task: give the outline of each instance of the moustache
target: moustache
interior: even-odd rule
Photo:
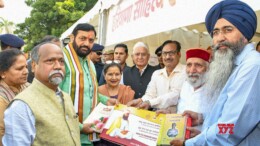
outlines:
[[[83,48],[87,48],[89,50],[91,49],[89,47],[84,45],[85,46],[80,46],[79,49]]]
[[[221,46],[225,46],[229,48],[231,47],[231,43],[227,42],[223,42],[219,43],[214,46],[213,47],[214,50],[218,50]]]
[[[58,74],[62,77],[63,80],[64,76],[64,75],[62,71],[60,70],[53,70],[55,71],[51,71],[48,78],[50,78],[48,79],[52,78],[53,75]]]
[[[200,77],[200,74],[198,73],[193,73],[188,75],[189,78],[194,77]]]
[[[165,62],[173,61],[173,59],[164,59]]]

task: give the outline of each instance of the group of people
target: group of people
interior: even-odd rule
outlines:
[[[157,112],[157,114],[172,113],[179,113],[192,118],[192,127],[187,127],[191,132],[191,138],[186,140],[172,140],[169,145],[179,146],[228,145],[257,145],[260,141],[260,108],[257,103],[260,103],[260,94],[259,90],[260,82],[260,54],[250,42],[256,30],[257,20],[255,12],[244,2],[233,0],[218,2],[210,9],[205,19],[206,27],[213,40],[212,54],[203,48],[191,48],[186,51],[186,65],[180,64],[181,52],[181,44],[174,40],[166,40],[155,52],[159,60],[159,65],[154,67],[148,64],[150,56],[148,45],[143,42],[136,42],[131,53],[134,64],[131,68],[125,63],[129,54],[127,45],[121,43],[114,46],[113,59],[109,59],[102,63],[101,58],[104,46],[94,43],[96,38],[96,32],[93,26],[87,23],[77,24],[72,33],[71,42],[63,48],[52,38],[44,39],[34,46],[31,53],[31,60],[27,61],[20,49],[24,42],[12,35],[1,35],[0,39],[4,49],[0,54],[0,134],[1,140],[0,145],[12,146],[45,145],[111,145],[111,143],[102,141],[98,142],[91,142],[88,135],[94,132],[91,127],[92,123],[83,123],[99,102],[108,105],[115,105],[119,103]],[[218,124],[234,124],[232,133],[220,133]],[[30,85],[27,81],[28,71],[27,63],[34,76]],[[111,53],[106,54],[111,56]]]

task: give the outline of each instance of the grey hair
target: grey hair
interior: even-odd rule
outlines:
[[[150,54],[148,45],[146,43],[142,42],[138,42],[134,45],[133,49],[133,53],[132,51],[133,55],[136,49],[137,48],[142,47],[146,49],[148,53],[149,54]]]
[[[209,69],[210,63],[207,61],[205,61],[207,70],[205,71],[209,71]]]
[[[31,53],[31,57],[32,61],[36,62],[38,65],[39,57],[40,59],[39,51],[40,47],[46,44],[55,44],[53,42],[49,41],[48,42],[44,42],[37,45],[32,49]]]

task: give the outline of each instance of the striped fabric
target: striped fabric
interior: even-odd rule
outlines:
[[[79,118],[79,120],[82,124],[83,118],[83,113],[84,93],[84,71],[81,64],[80,63],[77,53],[74,50],[72,43],[69,43],[64,49],[64,55],[65,61],[69,70],[70,74],[70,89],[69,93],[72,99],[74,106],[74,108],[78,114]],[[97,103],[97,82],[95,76],[95,74],[91,66],[90,65],[90,60],[88,56],[86,61],[88,64],[89,70],[93,85],[94,89],[92,104],[92,107],[91,112]]]
[[[27,87],[29,86],[29,83],[22,84],[20,87],[20,89],[17,89],[13,87],[12,88],[7,85],[2,79],[0,82],[0,96],[4,98],[9,102],[11,102],[15,96]]]

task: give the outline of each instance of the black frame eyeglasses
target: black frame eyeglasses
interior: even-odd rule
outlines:
[[[159,52],[155,55],[157,55],[157,57],[161,57],[162,53],[163,52]]]
[[[104,54],[100,51],[99,51],[95,52],[95,53],[100,56],[100,55]]]

